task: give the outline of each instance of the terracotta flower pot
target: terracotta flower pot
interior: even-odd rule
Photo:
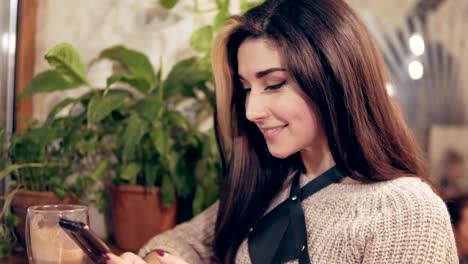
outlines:
[[[111,185],[112,216],[115,238],[118,247],[127,251],[137,252],[149,239],[158,234],[175,226],[176,222],[177,208],[176,200],[170,208],[164,208],[162,201],[160,188],[146,188],[142,186],[134,185],[125,185],[121,186]]]
[[[12,213],[19,217],[19,222],[16,230],[19,235],[22,242],[26,241],[25,240],[25,223],[27,212],[27,208],[31,206],[37,205],[60,204],[77,204],[80,202],[75,198],[69,194],[62,200],[58,197],[52,192],[42,192],[23,190],[19,190],[14,196],[11,205],[12,209]]]

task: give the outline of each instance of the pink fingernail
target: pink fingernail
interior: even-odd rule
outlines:
[[[110,258],[107,254],[103,254],[100,258],[98,262],[99,263],[107,263],[110,259]]]
[[[167,252],[163,250],[159,249],[154,250],[156,251],[156,252],[159,256],[164,257],[164,256]]]

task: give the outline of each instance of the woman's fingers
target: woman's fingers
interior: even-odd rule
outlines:
[[[109,259],[108,259],[106,263],[109,264],[146,264],[146,262],[136,255],[132,253],[128,252],[125,253],[120,256],[120,257],[110,253],[108,254],[107,255]]]
[[[119,257],[111,253],[109,253],[105,255],[108,257],[108,258],[106,262],[102,262],[104,263],[111,264],[127,264],[127,262]]]
[[[128,252],[124,253],[119,257],[126,261],[126,263],[137,264],[146,264],[146,262],[134,253],[133,253]]]
[[[161,250],[157,250],[158,252],[158,258],[159,258],[161,263],[164,264],[189,264],[179,257],[172,255],[166,252]]]
[[[120,257],[113,254],[107,254],[108,258],[107,262],[105,263],[112,264],[146,264],[146,262],[138,256],[132,253],[128,252],[125,253],[121,255],[120,256]],[[157,254],[157,257],[159,261],[159,263],[166,264],[189,264],[179,257],[170,254],[162,250],[157,249],[159,250],[155,250]]]

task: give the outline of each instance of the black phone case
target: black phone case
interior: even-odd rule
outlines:
[[[111,252],[110,248],[98,237],[90,230],[89,226],[83,223],[63,218],[59,218],[59,225],[85,253],[94,263],[105,263],[103,256],[107,253]]]

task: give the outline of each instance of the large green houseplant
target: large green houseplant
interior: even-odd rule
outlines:
[[[77,51],[70,44],[59,44],[47,53],[46,58],[53,68],[37,75],[28,86],[22,96],[27,97],[37,93],[68,90],[86,86],[89,90],[80,97],[64,99],[54,109],[46,122],[48,124],[64,118],[69,120],[69,142],[74,142],[68,150],[73,153],[73,164],[79,164],[81,159],[94,158],[93,167],[89,174],[81,173],[77,179],[76,186],[89,193],[84,198],[89,198],[91,187],[103,175],[112,176],[113,185],[137,185],[147,187],[158,187],[164,206],[169,207],[177,197],[185,197],[191,194],[195,194],[193,206],[195,212],[199,212],[215,200],[217,196],[218,168],[213,134],[211,130],[204,133],[199,130],[200,122],[211,112],[213,92],[206,84],[211,77],[209,66],[204,58],[190,58],[182,61],[173,66],[167,77],[163,79],[161,68],[155,72],[148,58],[140,52],[120,46],[115,46],[102,51],[93,62],[105,59],[114,61],[113,74],[107,78],[107,87],[93,87],[88,80],[85,69]],[[182,112],[177,110],[179,103],[190,98],[198,111],[189,118]],[[56,114],[68,108],[64,117]]]

